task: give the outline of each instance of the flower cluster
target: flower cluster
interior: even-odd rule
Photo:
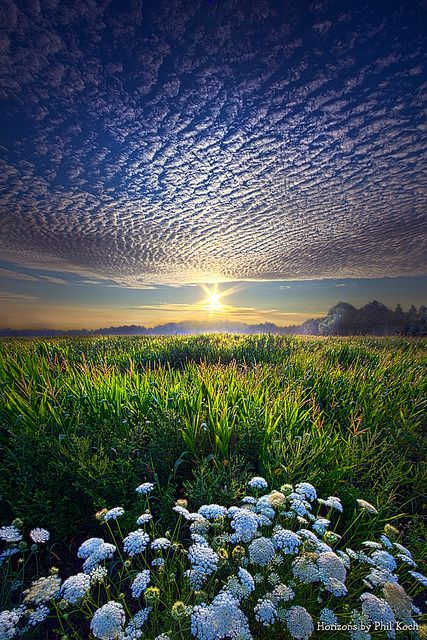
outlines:
[[[0,613],[0,638],[15,638],[42,623],[49,614],[49,606],[55,604],[56,616],[66,616],[68,626],[78,614],[88,622],[92,636],[100,640],[141,640],[146,637],[161,640],[192,638],[196,640],[253,640],[260,637],[288,637],[298,640],[314,639],[316,623],[325,625],[350,624],[349,640],[372,640],[368,625],[384,625],[386,637],[394,639],[397,622],[415,626],[415,618],[421,613],[410,596],[427,584],[427,578],[419,572],[409,550],[395,540],[398,534],[386,532],[377,540],[366,540],[359,549],[345,547],[344,539],[333,530],[343,508],[339,497],[319,498],[313,485],[303,482],[261,495],[268,483],[256,476],[248,485],[257,492],[257,497],[248,496],[228,509],[218,504],[207,504],[192,513],[184,500],[174,506],[176,527],[164,535],[157,531],[149,509],[137,519],[140,526],[150,523],[151,538],[143,529],[132,531],[121,541],[108,522],[122,514],[120,506],[102,513],[100,518],[115,544],[94,536],[82,543],[77,555],[83,562],[82,571],[61,581],[55,572],[34,582],[22,594],[23,605]],[[0,529],[5,543],[19,544],[20,530],[13,525]],[[139,493],[146,495],[148,505],[153,485],[145,483]],[[43,530],[36,528],[32,541],[44,539]],[[362,501],[361,508],[375,516],[375,512]],[[89,629],[82,637],[89,637]]]

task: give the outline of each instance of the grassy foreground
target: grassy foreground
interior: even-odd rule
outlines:
[[[359,496],[376,505],[384,521],[412,522],[407,533],[417,547],[422,533],[423,454],[422,441],[426,412],[426,340],[355,338],[308,339],[293,337],[215,336],[30,340],[12,340],[0,342],[0,519],[3,524],[15,517],[49,528],[55,540],[66,545],[96,531],[95,512],[104,507],[132,502],[135,486],[146,479],[158,484],[157,516],[166,520],[175,499],[185,496],[196,509],[204,503],[230,504],[244,494],[246,482],[256,472],[277,486],[284,482],[310,481],[325,495],[339,495],[345,505]],[[139,514],[129,512],[129,520]]]

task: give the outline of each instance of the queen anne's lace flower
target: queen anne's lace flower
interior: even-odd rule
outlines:
[[[412,571],[408,571],[408,573],[425,587],[427,587],[427,577],[420,573],[410,570]]]
[[[381,587],[388,583],[397,582],[397,577],[392,574],[391,572],[386,569],[375,569],[374,567],[365,579],[368,583],[369,588],[374,587]]]
[[[139,528],[138,530],[134,531],[129,534],[124,538],[123,543],[124,551],[130,555],[130,556],[134,556],[140,553],[144,552],[150,540],[149,535]]]
[[[135,490],[138,494],[144,495],[148,494],[152,492],[154,488],[154,484],[149,482],[147,482],[140,484]]]
[[[14,638],[14,637],[18,630],[17,627],[20,621],[26,610],[25,607],[20,607],[10,610],[5,610],[0,613],[0,638],[6,640]]]
[[[171,545],[171,544],[170,540],[164,537],[162,537],[155,539],[151,544],[151,549],[155,551],[164,550],[168,549]]]
[[[315,490],[314,486],[306,482],[298,483],[295,488],[295,492],[299,494],[304,498],[310,501],[316,500],[317,496],[316,490]]]
[[[301,538],[295,533],[289,530],[283,529],[274,534],[272,538],[273,545],[276,550],[281,550],[285,554],[289,555],[298,553],[299,548],[302,542]]]
[[[122,605],[114,601],[109,601],[107,604],[96,610],[92,619],[90,627],[94,636],[102,640],[110,640],[115,639],[122,630],[125,623],[125,613]]]
[[[270,596],[274,603],[285,602],[292,600],[295,596],[295,593],[292,588],[285,584],[281,583],[276,585]]]
[[[61,596],[67,601],[74,604],[89,591],[91,582],[91,576],[84,573],[79,573],[72,576],[65,580],[61,589]]]
[[[254,609],[255,616],[256,620],[265,626],[269,626],[275,622],[278,613],[275,605],[269,598],[263,598],[259,599]]]
[[[412,558],[412,555],[410,551],[405,547],[399,543],[395,542],[394,541],[394,546],[400,553],[405,555],[410,558]]]
[[[376,508],[370,503],[362,499],[356,499],[357,502],[361,508],[369,512],[374,514],[378,514],[378,512]]]
[[[0,528],[0,539],[7,542],[20,542],[22,539],[22,535],[18,528],[13,525],[8,526],[4,526]]]
[[[397,564],[394,558],[391,554],[386,551],[375,551],[371,556],[372,561],[377,567],[393,571],[397,568]]]
[[[150,570],[143,570],[142,572],[138,573],[131,585],[132,596],[135,598],[139,598],[143,592],[148,586],[150,582]]]
[[[268,486],[268,484],[264,478],[260,477],[254,477],[249,481],[248,486],[253,489],[262,490],[266,489]]]
[[[146,608],[139,610],[126,626],[124,634],[119,634],[119,640],[137,640],[143,636],[141,630],[147,619],[152,609],[151,607],[144,607]]]
[[[30,536],[34,543],[44,543],[48,542],[50,535],[49,531],[43,528],[35,528],[30,531]]]
[[[121,507],[115,507],[106,512],[103,517],[105,521],[114,520],[115,520],[124,514],[124,509]]]
[[[115,551],[116,551],[116,547],[110,543],[103,542],[98,545],[91,555],[86,559],[83,565],[83,571],[90,574],[91,572],[99,563],[112,558]]]
[[[297,640],[308,640],[314,631],[314,624],[312,618],[305,608],[300,606],[293,606],[286,612],[285,616],[287,627],[291,636]]]
[[[235,508],[234,510],[229,509],[228,514],[232,516],[231,527],[236,531],[231,537],[231,542],[235,543],[238,542],[250,542],[254,537],[258,529],[259,523],[259,517],[254,513],[246,509]]]
[[[199,640],[221,640],[225,639],[238,640],[252,640],[252,636],[249,630],[248,620],[240,608],[238,600],[232,596],[229,592],[221,592],[214,599],[210,605],[203,604],[195,606],[191,618],[191,630],[193,635]]]
[[[83,542],[78,551],[77,556],[82,559],[86,559],[105,541],[101,538],[91,538]]]
[[[252,576],[245,568],[239,567],[238,572],[238,576],[241,584],[245,589],[247,594],[249,594],[255,590],[255,582]]]
[[[265,566],[269,564],[272,560],[275,554],[275,549],[270,539],[264,537],[260,537],[253,540],[249,546],[249,557],[251,562],[261,566]]]
[[[56,575],[49,575],[49,576],[40,578],[32,583],[32,585],[25,592],[24,602],[30,602],[36,604],[43,604],[58,596],[60,592],[61,582],[60,578]]]
[[[348,591],[344,583],[337,579],[332,577],[328,577],[323,579],[323,584],[326,590],[333,594],[333,595],[337,597],[344,596],[348,593]]]
[[[307,554],[296,557],[292,564],[292,571],[293,575],[301,581],[308,584],[316,582],[320,580],[320,574],[318,566],[315,563],[316,556],[314,554]],[[314,559],[312,556],[314,555]]]
[[[213,573],[217,569],[219,560],[218,556],[209,545],[196,543],[191,546],[188,551],[188,558],[192,566],[192,569],[207,577]]]
[[[137,524],[140,526],[144,524],[146,524],[152,520],[152,515],[148,513],[145,513],[143,514],[137,518],[136,523]]]
[[[324,535],[327,529],[327,528],[330,524],[330,520],[329,520],[325,518],[317,518],[312,525],[313,530],[320,535]]]
[[[386,601],[370,593],[365,593],[360,596],[360,600],[362,601],[362,614],[372,623],[379,623],[393,629],[395,626],[396,620],[392,609]],[[395,633],[390,636],[394,637]]]
[[[319,617],[321,621],[328,625],[334,625],[338,623],[338,620],[335,614],[331,609],[327,608],[323,608],[320,613]]]
[[[346,579],[346,569],[344,564],[340,558],[333,552],[328,552],[320,554],[317,560],[317,566],[318,566],[321,578],[334,578],[344,583]]]
[[[335,496],[330,496],[324,501],[322,501],[327,507],[336,509],[340,512],[343,512],[343,509],[340,498]],[[320,500],[317,501],[320,502]]]
[[[216,519],[225,516],[227,512],[226,508],[220,505],[216,504],[210,504],[208,505],[203,505],[199,508],[198,513],[208,520]]]
[[[30,627],[34,627],[44,621],[49,615],[49,608],[44,605],[39,605],[30,615],[27,621],[27,623]]]

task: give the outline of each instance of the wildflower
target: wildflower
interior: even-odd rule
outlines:
[[[131,557],[144,552],[150,540],[149,536],[143,530],[139,529],[128,534],[124,539],[123,542],[124,551]]]
[[[303,498],[313,502],[317,498],[317,494],[315,489],[311,483],[303,482],[296,485],[295,489],[296,493],[300,494]]]
[[[245,504],[253,505],[256,504],[257,500],[252,496],[245,496],[242,500],[241,502]]]
[[[362,499],[356,499],[357,502],[361,508],[369,512],[374,514],[378,514],[378,512],[376,508],[370,503]]]
[[[0,638],[9,639],[13,638],[18,631],[17,626],[20,620],[26,611],[25,607],[20,607],[10,610],[5,610],[0,613]]]
[[[146,607],[136,613],[125,628],[125,635],[123,640],[136,640],[141,638],[141,629],[145,623],[151,611],[151,607]],[[120,639],[123,637],[119,635]]]
[[[82,559],[86,559],[95,552],[94,551],[105,541],[101,538],[91,538],[82,543],[77,553],[77,556]]]
[[[380,537],[381,540],[383,544],[386,549],[391,549],[393,548],[393,544],[389,538],[385,535],[383,533]]]
[[[405,547],[399,543],[395,542],[393,543],[394,547],[401,553],[408,556],[410,558],[412,558],[412,555],[410,551]]]
[[[328,552],[320,554],[317,560],[317,565],[319,569],[320,576],[323,578],[335,578],[341,582],[345,582],[346,578],[346,569],[344,564],[340,558],[333,552]]]
[[[411,599],[403,588],[397,583],[385,583],[383,590],[384,598],[391,607],[396,617],[401,620],[408,620],[411,618],[412,608],[412,603]]]
[[[136,523],[136,524],[141,525],[146,524],[152,520],[152,515],[148,513],[145,513],[143,514],[137,518]]]
[[[151,564],[153,567],[157,567],[161,568],[165,564],[165,560],[163,558],[159,557],[152,560]]]
[[[284,503],[286,500],[286,496],[281,492],[277,491],[273,491],[268,495],[267,500],[270,505],[274,507],[281,507]]]
[[[184,602],[180,601],[176,601],[173,605],[171,611],[172,618],[175,620],[180,620],[189,616],[191,612],[191,607],[186,606]]]
[[[343,512],[343,509],[340,498],[335,496],[329,496],[325,501],[318,499],[318,502],[324,503],[324,505],[330,508],[332,508],[340,512]]]
[[[248,486],[253,489],[262,490],[266,489],[268,486],[268,484],[264,478],[260,477],[254,477],[249,481]]]
[[[35,626],[40,623],[44,621],[49,615],[49,608],[44,605],[39,605],[30,615],[27,621],[27,623],[30,627]]]
[[[143,570],[142,572],[138,573],[131,585],[132,596],[135,598],[139,598],[144,591],[145,591],[148,586],[150,582],[150,570]]]
[[[295,533],[289,530],[281,529],[273,535],[272,540],[275,550],[280,550],[286,555],[297,554],[302,541],[300,537]]]
[[[30,602],[36,604],[42,604],[58,596],[60,592],[61,581],[55,574],[47,577],[43,577],[33,582],[29,589],[23,592],[25,593],[24,602]]]
[[[300,606],[293,606],[286,612],[285,616],[287,627],[291,636],[297,640],[307,640],[314,633],[314,624],[312,618],[305,608]]]
[[[61,590],[62,597],[68,602],[74,604],[89,591],[91,582],[91,576],[84,573],[79,573],[70,577],[64,581]]]
[[[301,581],[308,584],[313,583],[320,580],[320,573],[318,568],[314,561],[318,557],[314,554],[305,554],[295,558],[292,564],[292,571],[293,575]]]
[[[249,630],[248,620],[239,607],[239,602],[229,592],[222,592],[217,595],[209,606],[205,604],[196,605],[191,616],[191,633],[199,640],[221,640],[225,639],[240,640],[252,640],[252,636]]]
[[[175,511],[179,515],[185,518],[185,519],[189,519],[190,515],[190,512],[184,507],[178,504],[177,504],[173,507],[173,511]]]
[[[149,604],[155,604],[160,598],[160,591],[158,587],[148,587],[145,591],[144,595],[146,603]]]
[[[394,526],[387,523],[384,527],[384,532],[390,539],[395,540],[399,538],[399,530],[395,527]]]
[[[270,539],[264,537],[260,537],[253,540],[248,548],[250,561],[254,564],[265,566],[269,564],[273,558],[275,554],[275,550],[273,545]]]
[[[278,573],[276,572],[271,572],[268,577],[268,581],[270,585],[275,586],[280,582],[280,577]]]
[[[91,584],[98,584],[102,582],[107,575],[108,573],[107,569],[104,567],[98,566],[91,571],[89,575],[90,575]]]
[[[167,635],[162,633],[153,640],[171,640],[170,636]]]
[[[245,509],[236,508],[230,513],[231,509],[228,510],[228,515],[232,515],[231,526],[236,532],[231,537],[231,542],[249,542],[254,538],[259,526],[259,517],[254,513]]]
[[[411,558],[404,554],[397,554],[397,558],[409,566],[416,569],[417,565]]]
[[[32,540],[36,543],[45,543],[49,540],[50,534],[46,529],[40,528],[35,528],[30,531],[30,536]]]
[[[104,508],[96,512],[95,517],[97,520],[101,522],[104,521],[104,516],[105,518],[106,513],[108,513],[108,509]]]
[[[153,541],[150,546],[152,550],[157,551],[161,550],[165,550],[171,546],[171,541],[164,537],[161,537],[154,540]]]
[[[366,617],[361,613],[353,609],[352,615],[351,626],[355,628],[350,629],[350,636],[351,640],[371,640],[371,635],[364,629],[368,629],[370,625]]]
[[[370,584],[368,584],[369,588],[374,587],[383,587],[386,583],[397,582],[397,578],[390,571],[386,569],[378,569],[374,568],[366,577],[366,581]]]
[[[393,556],[386,551],[375,551],[371,556],[372,561],[377,567],[387,569],[391,571],[396,570],[397,566],[396,562]]]
[[[198,513],[208,520],[220,518],[225,516],[227,512],[226,508],[220,505],[214,504],[208,505],[203,505],[199,508]]]
[[[23,537],[21,533],[15,525],[11,525],[9,526],[4,526],[0,528],[0,539],[7,542],[20,542]]]
[[[337,597],[347,595],[348,591],[344,583],[337,579],[332,577],[327,577],[322,580],[325,589]]]
[[[295,597],[295,593],[292,588],[283,583],[278,583],[274,588],[270,596],[273,602],[277,603],[280,602],[286,602],[291,600]]]
[[[418,581],[425,587],[427,587],[427,577],[420,573],[411,570],[407,572]]]
[[[232,552],[232,556],[233,558],[238,560],[244,557],[246,553],[246,552],[245,548],[240,545],[236,545],[233,550]]]
[[[124,514],[124,509],[121,507],[116,507],[112,509],[111,509],[105,513],[104,518],[105,521],[113,520],[117,520],[116,519]]]
[[[209,545],[203,544],[203,545],[195,543],[188,550],[188,557],[193,569],[196,569],[204,575],[209,576],[217,569],[219,560],[218,556]]]
[[[107,604],[96,610],[92,619],[90,626],[92,632],[95,637],[104,640],[109,640],[117,637],[122,630],[125,623],[125,613],[122,605],[114,601],[109,601]]]
[[[238,571],[238,575],[240,582],[248,594],[249,594],[255,590],[255,583],[254,579],[250,573],[246,569],[239,567]]]
[[[323,535],[326,531],[327,528],[330,524],[330,520],[329,520],[325,518],[317,518],[312,525],[313,530],[320,535]]]
[[[83,565],[83,572],[90,574],[93,569],[101,562],[107,559],[111,559],[113,555],[116,550],[115,546],[109,543],[102,542],[95,550],[85,561]]]
[[[296,513],[297,515],[302,516],[306,515],[308,513],[307,508],[307,504],[309,504],[304,501],[299,499],[295,499],[290,502],[290,509]]]
[[[331,609],[326,607],[322,609],[319,616],[321,621],[328,625],[334,625],[338,623],[338,620],[335,614]]]
[[[142,495],[146,495],[152,492],[154,488],[154,484],[149,482],[146,482],[141,484],[134,490],[138,493]]]
[[[396,620],[393,611],[388,602],[369,593],[363,593],[360,597],[362,604],[362,612],[369,622],[382,624],[392,628],[395,626]]]
[[[254,609],[255,616],[256,620],[265,626],[269,626],[275,622],[278,613],[275,605],[269,598],[263,598],[259,599]]]

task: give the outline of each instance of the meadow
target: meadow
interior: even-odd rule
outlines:
[[[85,538],[100,535],[96,512],[121,505],[126,507],[120,526],[128,531],[142,510],[135,498],[135,487],[148,481],[155,487],[150,509],[158,530],[166,532],[175,526],[173,507],[178,499],[186,500],[193,510],[213,503],[229,507],[247,494],[247,485],[252,476],[263,476],[271,488],[312,482],[321,496],[338,496],[344,508],[340,523],[341,533],[352,527],[346,544],[359,543],[368,535],[380,535],[385,526],[397,526],[401,543],[408,544],[418,562],[425,558],[424,491],[426,484],[423,438],[426,430],[427,339],[378,338],[304,338],[289,336],[266,336],[203,335],[188,337],[69,338],[36,340],[3,340],[0,345],[0,526],[18,518],[27,526],[40,526],[50,530],[49,555],[61,573],[76,570],[75,553]],[[368,522],[354,514],[357,497],[367,500],[377,512]],[[13,594],[3,593],[3,607],[11,605]]]

